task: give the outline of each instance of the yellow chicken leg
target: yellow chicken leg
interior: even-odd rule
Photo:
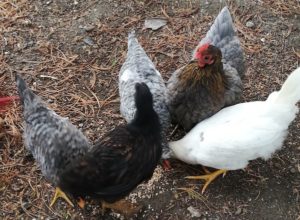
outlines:
[[[204,186],[202,190],[202,193],[204,193],[209,184],[220,175],[223,174],[223,176],[226,174],[227,170],[224,170],[220,169],[208,174],[199,176],[188,176],[184,178],[189,179],[204,180],[206,181]]]
[[[111,209],[120,213],[128,217],[134,215],[132,214],[136,214],[141,208],[141,206],[136,206],[129,202],[125,200],[120,200],[114,203],[108,203],[103,201],[102,204],[102,214],[104,214],[106,208],[107,209]]]
[[[70,200],[62,190],[58,187],[56,187],[54,198],[53,198],[51,203],[50,206],[51,208],[59,197],[60,198],[64,199],[67,203],[73,207],[75,206],[73,204]]]
[[[79,196],[79,201],[77,202],[78,206],[82,209],[84,209],[85,205],[85,201],[80,197]]]

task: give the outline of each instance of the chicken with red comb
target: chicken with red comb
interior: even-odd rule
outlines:
[[[226,6],[219,14],[205,37],[194,50],[191,61],[186,65],[175,71],[170,78],[167,84],[168,94],[167,102],[171,117],[173,122],[179,124],[188,132],[192,128],[199,122],[211,116],[224,107],[230,105],[237,103],[240,99],[242,92],[242,83],[241,79],[245,71],[244,60],[242,48],[234,29],[231,16]]]

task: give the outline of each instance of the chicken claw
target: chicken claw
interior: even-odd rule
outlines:
[[[206,181],[204,187],[203,186],[201,193],[202,191],[202,195],[203,194],[210,183],[220,175],[223,174],[223,176],[226,174],[227,170],[220,169],[208,174],[199,176],[190,176],[184,177],[187,179],[204,180]]]
[[[51,208],[59,197],[60,198],[64,199],[67,203],[73,207],[75,206],[73,204],[64,192],[58,187],[57,187],[55,191],[55,194],[50,205]]]

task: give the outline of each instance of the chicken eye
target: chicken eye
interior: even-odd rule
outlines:
[[[207,61],[209,61],[210,57],[208,56],[204,56],[204,60]]]

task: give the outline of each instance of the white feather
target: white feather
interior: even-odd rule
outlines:
[[[126,69],[122,74],[120,77],[120,81],[125,82],[129,80],[130,79],[135,78],[133,77],[137,74],[133,72],[129,69]]]

